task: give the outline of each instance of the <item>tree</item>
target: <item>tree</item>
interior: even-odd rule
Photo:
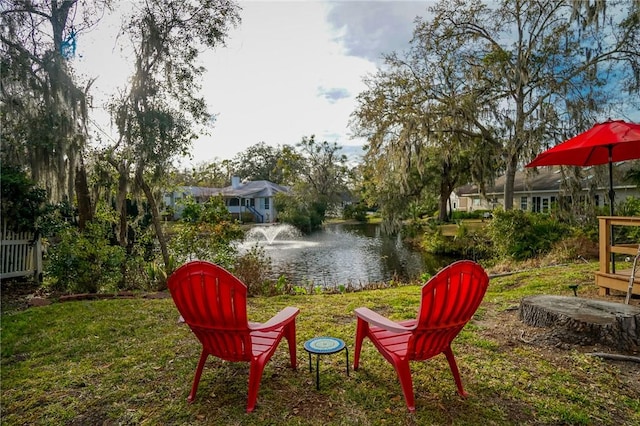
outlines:
[[[448,201],[454,188],[474,178],[479,181],[485,181],[482,171],[488,165],[495,161],[497,145],[494,130],[487,127],[476,129],[475,122],[477,112],[469,107],[475,104],[476,93],[466,81],[464,67],[446,50],[442,50],[431,36],[414,40],[409,50],[402,55],[396,54],[387,55],[385,68],[364,81],[369,88],[358,96],[358,107],[353,115],[352,126],[355,134],[368,139],[366,160],[371,189],[368,193],[370,203],[381,205],[387,227],[396,229],[411,203],[427,198],[432,194],[439,199],[439,220],[448,220]]]
[[[349,170],[347,166],[347,157],[338,153],[342,148],[335,143],[331,144],[326,141],[316,142],[314,134],[310,137],[305,137],[296,145],[298,156],[291,156],[293,166],[285,170],[292,178],[294,170],[297,175],[294,180],[297,189],[328,207],[341,201],[341,196],[345,193]]]
[[[347,186],[349,171],[346,163],[347,159],[345,155],[338,154],[341,148],[335,143],[331,144],[325,141],[321,143],[317,142],[314,135],[310,137],[305,137],[294,147],[285,145],[282,149],[278,162],[278,167],[282,170],[284,183],[292,187],[291,194],[279,194],[276,198],[276,206],[279,212],[279,219],[295,225],[303,231],[310,232],[321,225],[329,208],[340,203],[348,191]]]
[[[86,3],[75,0],[40,2],[14,0],[4,2],[0,11],[2,19],[1,83],[0,87],[2,107],[1,116],[2,162],[27,167],[33,180],[47,190],[48,199],[53,202],[66,201],[70,203],[77,201],[80,227],[92,219],[94,210],[88,190],[85,160],[88,135],[86,124],[88,119],[87,94],[91,86],[91,80],[82,88],[74,75],[69,60],[73,55],[77,38],[97,22],[104,9],[109,7],[109,1],[90,2]]]
[[[432,10],[435,16],[433,21],[419,21],[415,34],[416,39],[431,38],[456,57],[469,71],[466,78],[476,87],[478,111],[487,103],[498,107],[490,117],[478,116],[477,125],[492,123],[503,131],[502,148],[506,178],[504,193],[505,209],[513,208],[513,185],[516,171],[522,160],[532,159],[546,141],[560,141],[591,126],[593,122],[624,113],[626,108],[638,105],[637,93],[640,88],[640,35],[639,4],[633,1],[600,2],[505,0],[493,7],[478,1],[469,1],[439,2]]]
[[[368,139],[369,176],[374,190],[370,192],[388,213],[401,212],[412,198],[420,197],[424,187],[439,188],[440,218],[445,218],[445,202],[453,186],[471,179],[483,187],[501,173],[506,172],[505,209],[512,209],[515,172],[522,161],[532,158],[545,141],[561,141],[591,125],[596,117],[606,117],[638,104],[638,96],[627,96],[638,91],[640,79],[637,2],[608,2],[607,10],[615,9],[615,16],[599,20],[605,6],[583,8],[576,2],[543,2],[524,0],[507,0],[489,5],[479,1],[442,1],[430,10],[435,18],[430,20],[419,19],[408,51],[388,55],[385,67],[366,81],[368,89],[359,96],[353,122],[355,133]]]
[[[153,223],[167,274],[171,272],[171,264],[166,240],[162,228],[156,193],[152,187],[156,183],[160,183],[175,156],[187,154],[191,143],[204,128],[211,118],[207,111],[204,99],[198,95],[200,87],[198,80],[206,70],[197,64],[197,60],[201,47],[212,48],[223,43],[231,26],[239,22],[238,5],[226,0],[184,1],[147,0],[124,22],[123,35],[129,38],[133,54],[134,69],[128,88],[121,97],[114,99],[111,105],[112,116],[119,133],[119,140],[108,152],[109,160],[118,171],[121,181],[131,180],[144,194],[153,218]]]
[[[251,180],[267,180],[276,183],[282,183],[283,177],[281,169],[278,166],[278,160],[283,148],[270,146],[261,142],[248,148],[234,157],[231,162],[234,175]]]
[[[190,170],[185,169],[183,173],[177,173],[173,183],[179,185],[213,187],[223,187],[230,184],[232,174],[230,160],[217,161],[199,163]]]

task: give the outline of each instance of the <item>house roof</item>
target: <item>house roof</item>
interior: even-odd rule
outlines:
[[[214,196],[221,195],[226,198],[238,197],[245,198],[271,197],[280,192],[288,192],[289,188],[263,179],[258,181],[248,181],[240,184],[235,187],[233,185],[222,188],[207,187],[189,186],[181,187],[182,191],[191,195],[195,198],[209,198]]]
[[[564,175],[560,166],[552,166],[521,170],[516,172],[514,183],[514,193],[548,192],[558,192],[566,187],[562,181],[571,182],[574,178],[570,170],[565,168]],[[595,184],[600,189],[608,187],[608,165],[577,168],[580,185],[582,189],[587,189]],[[634,185],[623,184],[622,175],[630,167],[632,162],[614,163],[614,188],[630,187]],[[460,196],[472,196],[480,194],[479,186],[474,184],[468,184],[454,190]],[[486,194],[502,194],[507,176],[503,175],[496,179],[494,185],[486,188]]]
[[[282,192],[288,192],[290,188],[282,186],[266,180],[260,180],[258,181],[251,181],[240,183],[237,187],[230,186],[220,189],[214,195],[220,194],[226,197],[241,197],[245,198],[268,197],[272,197],[276,194]]]
[[[220,190],[219,188],[206,187],[192,186],[184,186],[180,188],[183,192],[192,196],[195,198],[208,198],[214,196],[218,194]]]

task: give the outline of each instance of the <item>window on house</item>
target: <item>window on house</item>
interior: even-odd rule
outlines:
[[[525,211],[527,211],[528,206],[527,202],[528,200],[526,196],[522,196],[520,200],[520,210]]]
[[[239,206],[240,204],[240,200],[237,198],[231,198],[229,199],[228,200],[228,206]]]
[[[541,212],[541,201],[542,203],[541,197],[532,197],[532,206],[531,211],[534,212],[538,213]]]
[[[542,201],[542,212],[544,213],[548,213],[549,211],[549,199],[547,198],[543,198]]]
[[[265,210],[269,210],[270,208],[270,199],[268,198],[264,198],[264,208]]]

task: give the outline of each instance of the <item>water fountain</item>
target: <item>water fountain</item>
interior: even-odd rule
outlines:
[[[287,224],[274,224],[276,225],[258,226],[253,227],[246,233],[245,238],[247,242],[258,242],[263,241],[268,245],[273,245],[279,237],[282,240],[286,241],[300,237],[301,235],[300,231],[294,226]]]
[[[330,224],[311,234],[303,235],[293,226],[285,224],[275,225],[255,225],[245,233],[245,239],[238,244],[239,253],[243,254],[258,245],[270,259],[274,280],[284,273],[296,285],[306,285],[311,282],[315,285],[328,286],[351,283],[355,285],[385,281],[399,277],[414,277],[427,270],[421,254],[415,253],[400,243],[397,236],[392,237],[383,235],[376,224]]]

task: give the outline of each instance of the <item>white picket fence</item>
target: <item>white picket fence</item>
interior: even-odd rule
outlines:
[[[24,232],[17,233],[7,229],[7,225],[3,223],[2,228],[0,251],[0,279],[28,276],[32,276],[38,279],[41,277],[42,269],[42,244],[40,238],[35,241],[32,233]]]

